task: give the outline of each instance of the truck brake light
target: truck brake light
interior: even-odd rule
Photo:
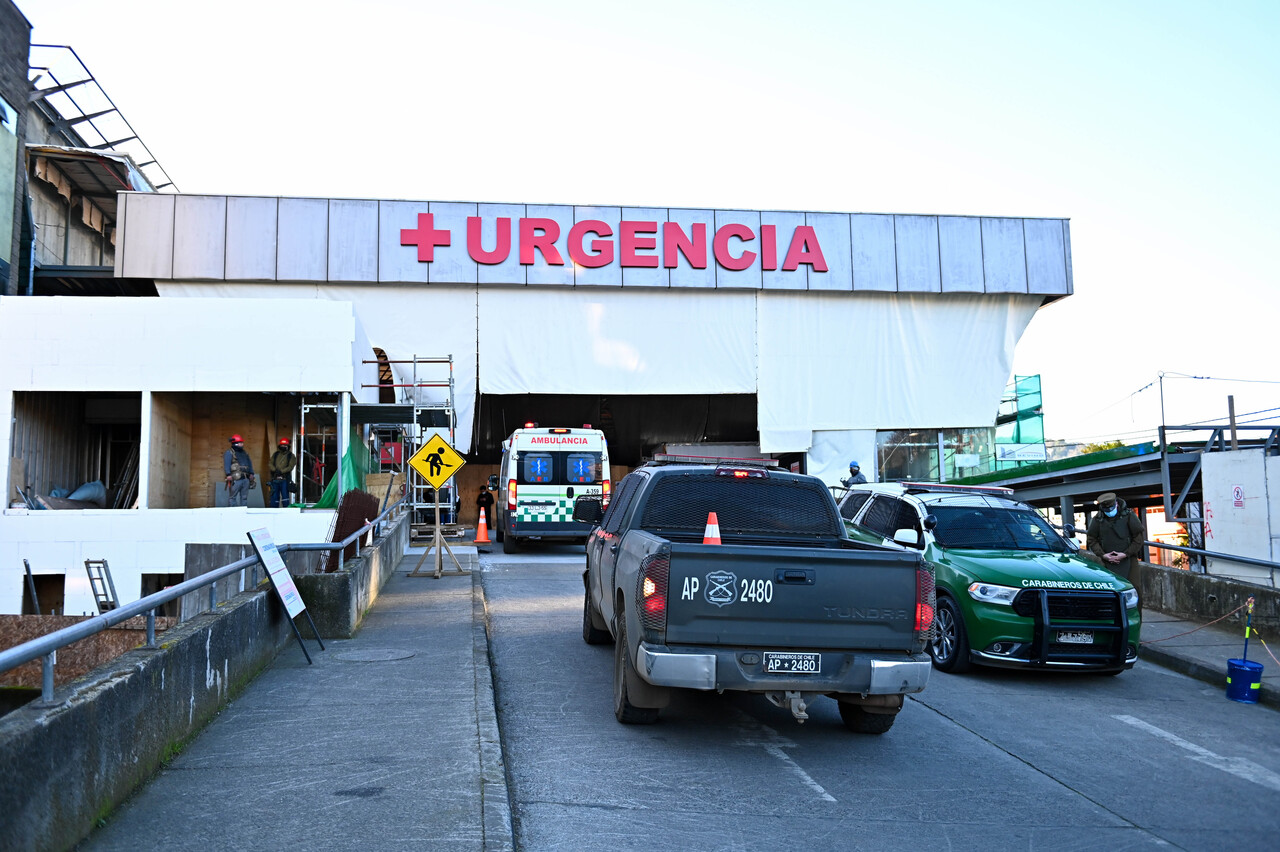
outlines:
[[[611,484],[610,480],[606,479],[602,481],[602,508],[607,508],[609,504],[611,492]]]
[[[917,569],[917,599],[914,629],[917,632],[931,631],[934,622],[936,605],[936,592],[934,574],[924,565],[920,565]]]
[[[664,551],[659,551],[644,558],[641,563],[638,580],[638,589],[639,615],[641,624],[647,631],[665,631],[667,612],[667,595],[669,580],[669,554]]]
[[[516,508],[517,482],[515,479],[510,479],[508,483],[507,494],[507,503],[509,511],[514,511]]]

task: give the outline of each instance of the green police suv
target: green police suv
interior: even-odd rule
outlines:
[[[1058,533],[1034,508],[1013,499],[1011,489],[919,483],[876,483],[833,489],[850,538],[921,550],[936,570],[937,607],[931,653],[935,667],[946,672],[964,672],[974,663],[1002,667],[1095,671],[1114,674],[1132,667],[1136,661],[1141,618],[1136,591],[1129,582],[1078,555],[1078,545]]]

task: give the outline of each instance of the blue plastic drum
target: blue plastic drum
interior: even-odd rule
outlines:
[[[1251,661],[1236,659],[1229,659],[1226,692],[1226,697],[1231,700],[1246,703],[1257,703],[1259,699],[1263,669],[1261,664]]]

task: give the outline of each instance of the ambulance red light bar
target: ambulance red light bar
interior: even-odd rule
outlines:
[[[1015,489],[999,486],[965,485],[953,485],[942,483],[934,483],[902,482],[903,487],[910,493],[923,492],[956,492],[986,494],[1005,497],[1012,497]]]
[[[524,428],[534,428],[538,426],[537,422],[529,421],[524,423]]]

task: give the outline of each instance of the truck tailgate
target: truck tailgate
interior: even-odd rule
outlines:
[[[813,547],[709,545],[686,543],[671,543],[666,636],[667,645],[725,645],[755,647],[902,650],[913,646],[918,556],[910,552],[856,550]]]

